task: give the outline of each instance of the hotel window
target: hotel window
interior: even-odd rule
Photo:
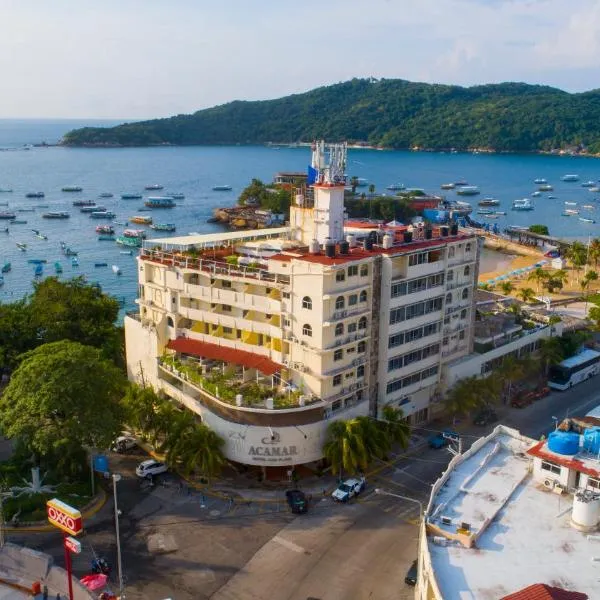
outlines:
[[[222,287],[225,288],[231,288],[232,286],[232,285],[231,281],[227,280],[222,280]]]
[[[449,270],[447,273],[447,281],[449,282],[453,280],[453,276],[454,274],[452,270]]]
[[[446,296],[446,304],[450,304],[452,301],[452,294],[450,293],[449,292]]]
[[[289,299],[291,295],[290,296],[290,292],[284,292],[283,291],[282,296],[285,299]]]
[[[338,336],[343,335],[344,331],[344,327],[343,323],[338,323],[335,328],[335,336]]]
[[[464,288],[462,294],[462,298],[463,300],[468,298],[469,296],[469,290],[468,288]]]
[[[229,327],[223,327],[223,332],[226,334],[231,334],[233,333],[233,329]]]
[[[461,310],[460,317],[462,319],[466,319],[467,315],[467,311],[468,310],[465,309]]]
[[[362,303],[367,302],[367,294],[366,290],[364,290],[360,292],[359,301]]]
[[[470,266],[466,266],[464,269],[464,276],[467,277],[470,275]]]
[[[337,282],[341,282],[345,281],[345,272],[342,270],[340,270],[336,272],[336,280]]]
[[[221,304],[222,311],[226,312],[230,312],[232,311],[232,307],[229,305],[223,304],[222,306]]]
[[[348,269],[348,277],[358,276],[358,266],[356,265],[350,265]]]
[[[365,373],[365,369],[364,365],[362,365],[357,368],[356,375],[357,378],[361,378],[364,377]]]
[[[362,341],[358,343],[357,348],[357,352],[360,353],[364,353],[366,350],[366,342]]]
[[[344,297],[340,296],[336,298],[335,305],[335,309],[338,310],[344,309],[345,305]]]
[[[333,360],[336,361],[342,360],[343,356],[343,350],[339,349],[337,351],[336,349],[333,355]]]
[[[368,328],[367,327],[367,318],[365,317],[361,317],[359,320],[358,324],[358,328],[359,330]]]
[[[561,471],[561,467],[553,463],[546,461],[542,461],[541,466],[542,470],[550,472],[554,474],[560,475]]]
[[[340,374],[333,376],[333,386],[336,387],[341,385],[342,381],[342,375]]]
[[[353,306],[357,305],[358,301],[358,296],[355,294],[351,294],[349,297],[348,302],[349,306]]]
[[[426,264],[428,261],[428,254],[429,253],[425,252],[424,253],[412,254],[409,257],[409,266],[414,266],[422,264]]]
[[[596,489],[596,490],[600,489],[600,480],[590,477],[588,477],[587,484],[587,486]]]
[[[312,301],[310,297],[306,296],[305,296],[302,301],[302,307],[305,309],[311,310],[312,308]]]
[[[465,252],[468,253],[471,251],[471,244],[469,243],[467,243],[465,247]]]
[[[465,332],[466,331],[462,330],[459,333],[459,340],[464,340],[465,338]]]
[[[348,333],[355,333],[357,329],[357,323],[353,322],[355,323],[349,323],[348,326]]]
[[[362,265],[360,269],[360,275],[361,277],[365,277],[368,276],[368,266],[366,265]]]
[[[449,247],[448,252],[448,257],[451,258],[455,256],[455,248],[453,247]]]
[[[303,327],[302,331],[303,335],[311,337],[312,335],[312,328],[310,324],[304,324]]]

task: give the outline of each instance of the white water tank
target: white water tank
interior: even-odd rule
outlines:
[[[351,234],[349,234],[346,236],[346,240],[351,248],[357,247],[356,246],[357,244],[355,236]]]
[[[304,198],[303,194],[297,194],[295,197],[295,202],[297,206],[303,206],[304,202]]]
[[[312,254],[319,254],[320,250],[320,246],[318,240],[314,239],[310,241],[309,248],[309,252]]]
[[[265,404],[266,408],[272,410],[274,407],[274,399],[272,398],[267,398],[265,402]]]
[[[388,249],[392,247],[393,245],[393,236],[388,233],[387,233],[383,236],[382,245],[384,249]]]
[[[241,394],[236,394],[235,398],[236,406],[241,407],[243,403],[243,395]]]
[[[571,523],[573,527],[581,531],[591,531],[596,529],[600,521],[600,497],[590,491],[582,491],[575,493],[573,500],[573,505],[571,517]]]

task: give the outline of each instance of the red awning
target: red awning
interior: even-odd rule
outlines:
[[[169,341],[167,348],[178,352],[240,365],[246,368],[255,368],[267,375],[272,375],[282,369],[282,366],[274,362],[267,357],[249,352],[214,344],[182,337]]]

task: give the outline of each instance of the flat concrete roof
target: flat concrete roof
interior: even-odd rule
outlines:
[[[469,451],[442,477],[445,481],[430,501],[428,521],[443,532],[456,533],[456,529],[466,523],[476,539],[471,549],[457,541],[443,539],[447,545],[440,545],[430,536],[427,541],[434,574],[444,600],[494,600],[536,583],[545,583],[573,591],[587,593],[590,598],[600,598],[600,568],[591,559],[600,555],[600,544],[570,525],[572,497],[556,495],[534,481],[529,473],[530,462],[526,451],[533,441],[508,428],[499,426],[486,438],[475,444],[473,452]]]
[[[222,232],[207,234],[201,234],[161,238],[157,238],[146,240],[143,244],[145,248],[152,248],[153,246],[160,245],[166,248],[187,248],[194,246],[198,248],[215,246],[216,245],[225,245],[238,242],[264,238],[282,237],[290,233],[290,227],[281,227],[279,228],[269,228],[245,231]]]

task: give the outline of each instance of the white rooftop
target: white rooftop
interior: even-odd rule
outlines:
[[[570,525],[572,497],[556,495],[534,482],[529,472],[529,457],[524,453],[534,441],[509,428],[498,426],[490,435],[477,441],[462,457],[454,458],[448,470],[434,486],[428,510],[428,521],[446,533],[453,533],[464,523],[468,523],[476,541],[470,549],[458,541],[445,540],[448,545],[444,546],[434,543],[433,536],[428,536],[428,548],[436,580],[444,600],[495,600],[536,583],[542,583],[588,594],[590,598],[600,598],[600,563],[591,561],[593,557],[600,557],[600,541],[593,541]],[[452,524],[443,524],[442,517],[451,518]]]
[[[218,245],[226,245],[242,241],[275,238],[287,236],[290,232],[290,227],[282,227],[278,228],[269,228],[254,230],[212,233],[208,234],[193,234],[185,236],[179,236],[149,239],[144,242],[144,248],[150,248],[159,245],[166,249],[186,249],[193,246],[199,249],[205,247],[210,247]]]

